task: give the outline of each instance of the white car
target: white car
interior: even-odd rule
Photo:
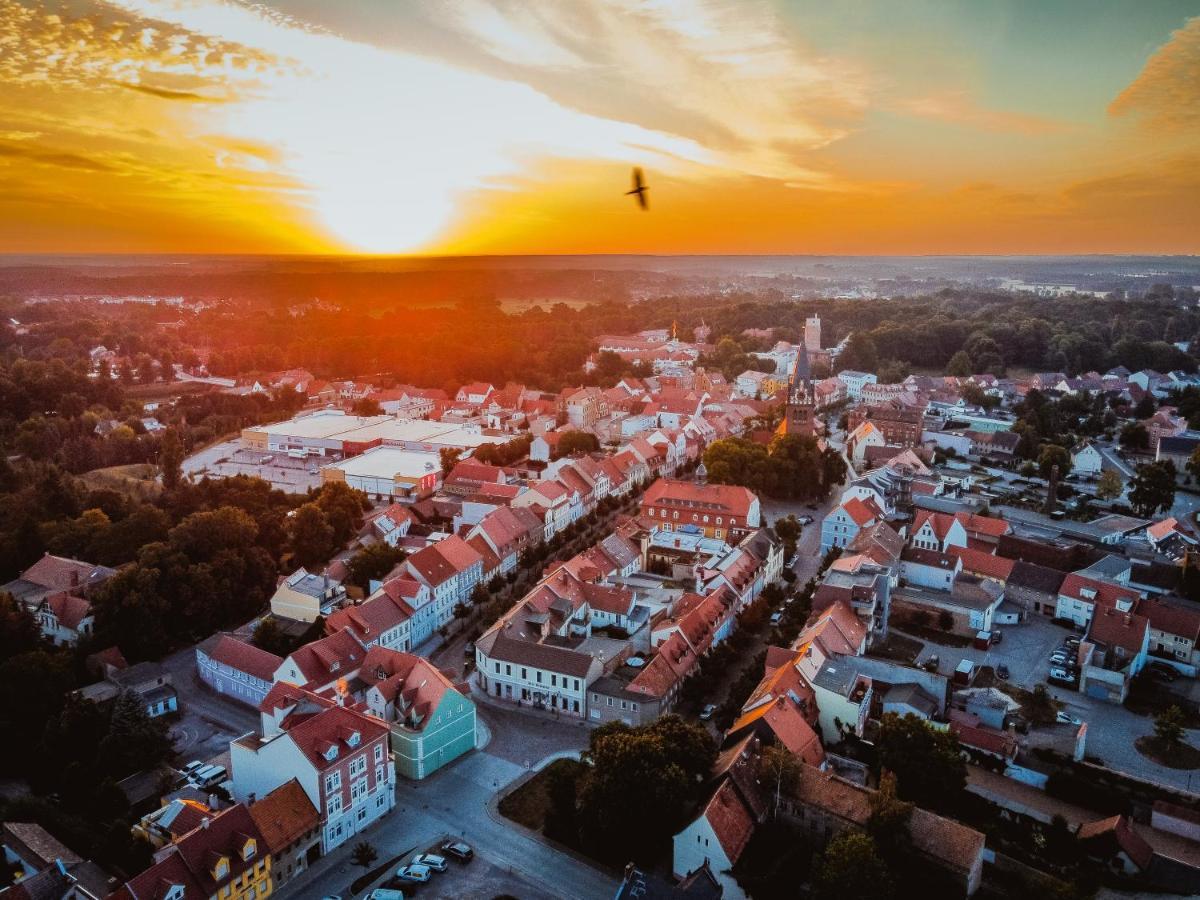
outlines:
[[[443,872],[447,871],[447,861],[441,856],[427,853],[425,854],[420,854],[413,859],[413,864],[426,866],[434,871]]]
[[[411,864],[402,867],[396,871],[396,877],[402,880],[413,882],[424,883],[429,881],[431,876],[431,870],[428,866],[417,864]]]
[[[1058,711],[1056,714],[1056,721],[1061,724],[1068,724],[1077,726],[1082,725],[1082,720],[1079,718],[1062,711]]]
[[[702,721],[707,721],[711,719],[716,711],[717,707],[715,704],[707,704],[702,710],[699,717]]]
[[[1049,673],[1050,677],[1063,681],[1070,682],[1075,681],[1075,675],[1063,668],[1052,668]]]
[[[777,611],[771,615],[770,620],[770,624],[773,626],[780,624],[782,620],[783,616],[782,612]]]

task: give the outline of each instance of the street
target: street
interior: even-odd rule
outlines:
[[[255,709],[215,693],[200,681],[196,671],[194,647],[187,647],[164,658],[161,665],[169,672],[178,695],[180,714],[178,720],[171,726],[171,736],[176,751],[184,763],[196,759],[205,761],[228,751],[229,741],[259,727],[261,717]]]

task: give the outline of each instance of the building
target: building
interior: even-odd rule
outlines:
[[[218,897],[224,900],[256,900],[270,896],[274,888],[271,876],[271,855],[262,834],[246,806],[239,803],[203,819],[198,827],[155,853],[155,863],[112,894],[112,900],[140,900],[151,897],[166,900],[183,900]]]
[[[340,482],[365,493],[377,501],[418,500],[433,494],[440,481],[442,473],[439,453],[408,450],[393,446],[377,446],[351,458],[321,467],[322,484]]]
[[[1092,442],[1086,441],[1074,447],[1071,453],[1071,473],[1086,476],[1097,476],[1101,473],[1104,459]]]
[[[803,436],[813,436],[817,433],[816,412],[818,402],[812,376],[809,352],[806,347],[801,347],[797,357],[795,366],[790,374],[787,395],[784,423],[785,433]]]
[[[79,689],[76,693],[81,697],[101,705],[110,703],[123,693],[132,693],[138,696],[144,704],[148,716],[154,718],[178,712],[178,696],[174,687],[172,674],[157,663],[146,661],[122,668],[111,665],[105,665],[105,676],[103,680]]]
[[[834,547],[847,547],[861,531],[883,521],[884,515],[874,500],[853,496],[834,509],[822,522],[821,551],[825,552]]]
[[[755,493],[746,488],[732,485],[704,484],[660,478],[646,490],[641,500],[640,514],[653,521],[665,531],[679,530],[685,526],[693,526],[703,531],[705,535],[735,542],[761,526],[760,500]]]
[[[217,633],[199,644],[195,649],[197,673],[202,682],[218,693],[257,708],[274,684],[274,674],[284,662],[281,658],[229,634]]]
[[[302,567],[280,582],[270,601],[271,614],[282,618],[312,623],[320,616],[327,616],[346,602],[346,592],[341,583],[325,574],[312,574]]]
[[[252,803],[295,778],[320,816],[322,854],[326,854],[390,812],[395,807],[395,768],[389,749],[389,728],[384,722],[347,703],[344,693],[332,700],[291,684],[278,683],[260,705],[261,729],[230,742],[233,794],[239,801]]]
[[[916,407],[908,407],[897,404],[859,406],[851,410],[848,417],[848,428],[855,429],[865,421],[870,421],[883,433],[887,444],[905,448],[918,446],[921,442],[924,419],[923,410]]]
[[[403,565],[411,578],[429,589],[429,601],[415,607],[411,630],[411,646],[417,647],[430,637],[433,631],[449,622],[457,605],[469,603],[472,592],[482,579],[483,556],[458,535],[451,535],[421,550],[406,559]]]
[[[802,775],[794,795],[785,798],[780,811],[798,825],[814,840],[822,845],[848,829],[865,829],[870,821],[872,790],[810,766],[801,766]],[[945,877],[968,896],[973,895],[981,884],[986,839],[980,832],[919,807],[913,807],[907,825],[912,851],[930,865],[929,878]]]
[[[383,648],[369,650],[357,677],[366,686],[364,701],[367,712],[388,724],[392,752],[398,774],[411,779],[424,778],[476,747],[476,712],[474,702],[457,689],[440,671],[424,658]]]
[[[271,857],[271,876],[276,890],[305,871],[320,855],[320,816],[298,780],[292,779],[249,806],[250,815],[262,835]]]
[[[877,376],[873,373],[868,373],[851,370],[844,370],[838,373],[837,377],[845,386],[847,396],[850,400],[857,401],[861,400],[863,388],[867,385],[877,383]]]
[[[15,601],[31,612],[36,612],[53,595],[65,594],[86,600],[101,585],[117,572],[113,569],[46,553],[42,558],[21,573],[18,578],[0,586],[0,592],[11,594]]]
[[[1085,576],[1079,573],[1069,573],[1064,579],[1059,589],[1058,600],[1055,613],[1057,618],[1070,620],[1080,627],[1086,627],[1093,617],[1096,610],[1114,610],[1121,613],[1132,612],[1139,599],[1139,592],[1111,582]]]
[[[1088,696],[1116,703],[1124,703],[1132,680],[1146,664],[1150,637],[1150,624],[1146,616],[1114,607],[1106,606],[1095,611],[1090,621],[1087,636],[1079,651],[1082,664],[1080,674],[1080,689]]]
[[[818,353],[822,348],[821,322],[818,314],[814,315],[806,319],[804,329],[804,348],[808,353],[813,354]]]

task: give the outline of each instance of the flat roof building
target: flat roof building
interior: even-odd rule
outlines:
[[[324,466],[321,471],[322,482],[327,483],[340,481],[377,499],[418,499],[431,495],[437,488],[442,474],[439,453],[408,450],[392,446],[377,446],[351,458]]]

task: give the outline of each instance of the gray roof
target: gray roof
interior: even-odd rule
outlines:
[[[932,697],[918,685],[910,683],[893,685],[884,693],[883,700],[884,704],[906,705],[921,712],[929,718],[937,713],[939,706],[936,700]]]
[[[1116,580],[1123,575],[1129,575],[1132,567],[1131,560],[1111,554],[1107,554],[1101,559],[1082,570],[1078,573],[1094,577],[1099,577],[1111,580]]]

